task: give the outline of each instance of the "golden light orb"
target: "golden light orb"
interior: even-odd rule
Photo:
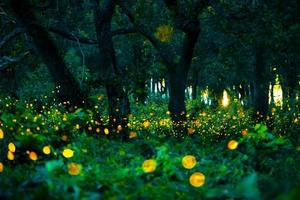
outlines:
[[[74,151],[70,149],[65,149],[62,153],[62,154],[65,158],[69,158],[73,157],[74,153]]]
[[[43,149],[43,153],[47,155],[51,153],[51,150],[50,145],[46,145],[48,146],[44,146]]]
[[[204,185],[205,183],[205,175],[203,173],[199,172],[196,172],[192,174],[189,179],[190,184],[195,187],[200,187]]]
[[[38,159],[37,153],[33,151],[32,150],[29,154],[29,159],[35,161]]]
[[[227,145],[228,149],[233,150],[235,150],[238,146],[238,142],[234,140],[230,140]]]
[[[129,134],[129,138],[131,139],[136,137],[137,135],[138,134],[134,131],[131,131]]]
[[[155,171],[157,166],[157,164],[155,160],[153,159],[148,159],[150,160],[145,160],[143,163],[142,167],[144,172],[149,173],[151,173]]]
[[[15,147],[14,143],[10,142],[8,145],[8,148],[10,152],[14,153],[16,150],[16,145]]]
[[[4,166],[2,162],[0,162],[0,172],[1,174],[4,170]]]
[[[4,137],[4,133],[2,129],[0,127],[0,139],[3,139]]]
[[[247,129],[243,129],[245,130],[242,130],[242,135],[245,136],[248,134],[248,130]]]
[[[182,162],[182,166],[187,169],[192,169],[197,163],[196,158],[194,156],[190,155],[187,155],[183,157]]]
[[[159,41],[164,42],[170,42],[172,38],[174,31],[173,27],[169,25],[162,25],[158,27],[157,27],[156,31],[155,36]]]
[[[109,130],[110,129],[106,128],[105,127],[104,132],[107,136],[109,134]]]
[[[147,120],[143,122],[143,126],[144,128],[148,128],[150,126],[150,122]]]
[[[227,107],[229,104],[229,100],[230,102],[229,97],[229,96],[226,90],[224,90],[223,93],[222,103],[221,101],[223,107]]]
[[[68,172],[69,174],[74,176],[79,175],[82,169],[82,165],[80,164],[79,164],[72,162],[73,163],[69,163],[68,166]]]
[[[188,134],[191,135],[195,133],[195,129],[193,128],[188,128],[187,131],[188,129]]]
[[[7,159],[12,161],[13,159],[14,161],[14,156],[13,152],[9,151],[8,151],[7,155]]]

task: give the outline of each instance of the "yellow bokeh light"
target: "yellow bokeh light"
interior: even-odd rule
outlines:
[[[190,135],[194,134],[195,130],[194,128],[189,128],[187,129],[188,131],[189,136]]]
[[[132,139],[130,138],[135,138],[137,135],[138,134],[134,131],[131,131],[129,134],[129,138]]]
[[[62,154],[64,154],[62,155],[66,158],[70,158],[73,157],[74,153],[74,151],[70,149],[65,149]]]
[[[283,93],[282,88],[280,84],[277,84],[273,86],[273,96],[274,102],[276,106],[282,106],[283,100]]]
[[[155,35],[158,40],[162,42],[170,42],[172,38],[174,30],[170,25],[163,25],[159,26],[156,30],[156,31]]]
[[[223,107],[227,107],[229,104],[229,100],[230,102],[229,97],[229,96],[226,90],[223,91],[222,105]]]
[[[196,172],[192,174],[189,179],[190,184],[195,187],[200,187],[204,185],[205,183],[205,175],[203,173],[199,172]]]
[[[8,148],[10,152],[14,153],[16,151],[16,147],[15,147],[14,143],[11,142],[8,144]]]
[[[66,135],[62,135],[61,138],[61,140],[66,142],[68,140],[68,136]]]
[[[47,155],[51,153],[51,149],[49,145],[45,146],[43,148],[43,153]]]
[[[196,159],[195,157],[191,155],[186,155],[188,156],[184,156],[182,160],[182,164],[184,168],[188,169],[192,169],[197,163]]]
[[[144,172],[149,173],[151,173],[155,171],[157,164],[155,160],[153,159],[148,159],[150,160],[145,160],[143,163],[142,167]]]
[[[238,146],[238,142],[234,140],[230,140],[227,145],[228,149],[233,150],[235,150]]]
[[[69,163],[68,166],[68,173],[71,175],[75,175],[73,176],[78,175],[79,175],[82,169],[82,165],[80,164],[79,164],[72,162],[73,163]]]
[[[0,139],[3,139],[4,137],[4,133],[2,129],[0,127]]]
[[[38,159],[37,153],[33,151],[32,150],[29,154],[29,159],[35,161]]]
[[[162,121],[161,119],[159,123],[160,125],[161,126],[165,126],[166,124],[166,122],[163,118]]]
[[[245,136],[248,134],[248,130],[247,129],[243,129],[245,130],[242,130],[242,135]]]
[[[144,128],[148,128],[150,126],[150,122],[147,120],[143,122],[143,126]]]
[[[9,151],[8,151],[7,155],[7,159],[10,160],[14,160],[14,156],[13,152]]]
[[[118,125],[117,128],[118,131],[121,131],[122,130],[122,126],[120,125]]]
[[[4,166],[2,162],[0,162],[0,173],[4,171]]]
[[[110,129],[106,128],[105,127],[104,132],[107,136],[109,134],[109,130]]]

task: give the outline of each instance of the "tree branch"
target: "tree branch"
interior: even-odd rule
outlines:
[[[175,23],[175,26],[179,29],[186,33],[199,32],[198,20],[198,16],[201,11],[206,7],[207,3],[203,0],[199,0],[192,5],[194,6],[190,8],[190,12],[188,14],[183,12],[181,8],[179,7],[179,3],[175,0],[164,0],[164,2],[169,10],[170,10]]]
[[[5,56],[0,59],[0,71],[4,70],[5,69],[11,64],[17,63],[21,61],[21,60],[25,58],[25,56],[29,55],[29,51],[26,52],[21,55],[22,56],[16,57]]]
[[[127,27],[129,28],[124,28],[118,29],[111,31],[111,35],[114,36],[127,34],[136,33],[138,32],[136,28],[134,27]]]
[[[19,34],[23,32],[22,31],[21,29],[15,29],[15,30],[5,36],[0,42],[0,49],[2,49],[7,42],[8,42]]]
[[[144,25],[140,24],[137,23],[133,15],[130,11],[126,6],[123,0],[119,0],[118,3],[118,4],[121,8],[132,24],[136,30],[138,32],[146,38],[153,46],[158,52],[163,61],[165,62],[167,66],[174,66],[174,62],[173,61],[168,54],[171,51],[167,50],[170,48],[167,48],[160,43],[151,32],[152,31],[148,31],[146,27]]]
[[[83,37],[77,36],[73,34],[54,27],[51,27],[47,29],[48,31],[53,33],[59,35],[64,38],[75,42],[79,42],[83,44],[94,45],[98,44],[98,42],[96,39],[92,39]],[[124,28],[113,30],[111,33],[113,38],[115,36],[128,34],[135,33],[137,32],[136,28],[132,27],[127,27],[129,28]]]
[[[228,20],[242,20],[247,18],[249,16],[245,15],[237,15],[240,13],[230,13],[226,12],[220,4],[221,3],[216,2],[216,0],[208,0],[210,7],[211,5],[213,9],[214,9],[216,13]]]
[[[54,33],[63,37],[69,40],[77,42],[79,41],[80,43],[93,45],[96,44],[97,44],[97,40],[93,39],[86,38],[77,36],[75,36],[72,34],[56,28],[54,27],[49,27],[51,28],[46,29],[50,32]]]

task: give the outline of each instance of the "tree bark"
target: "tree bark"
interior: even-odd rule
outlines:
[[[290,59],[288,59],[288,64],[286,72],[286,81],[285,79],[286,92],[284,96],[289,97],[287,98],[292,98],[294,97],[298,82],[299,82],[299,69],[297,72],[297,64],[293,61]]]
[[[263,121],[267,115],[269,103],[268,104],[269,92],[269,87],[268,82],[269,84],[269,79],[267,71],[267,68],[264,62],[264,52],[263,47],[256,47],[255,52],[255,58],[254,73],[253,92],[254,102],[253,100],[254,106],[254,117],[259,121]]]
[[[87,95],[81,91],[78,84],[64,62],[62,57],[47,32],[39,23],[34,15],[30,5],[27,0],[18,1],[20,0],[10,0],[10,6],[16,17],[18,21],[25,29],[28,35],[31,36],[32,40],[40,55],[43,59],[57,87],[59,91],[56,94],[58,98],[61,102],[71,102],[66,104],[68,107],[79,106],[84,106],[87,101]]]
[[[95,18],[95,24],[98,44],[99,50],[99,59],[100,67],[99,69],[101,77],[99,77],[99,80],[103,80],[106,90],[108,99],[109,113],[109,124],[110,128],[121,134],[122,139],[128,139],[128,119],[130,112],[130,106],[128,97],[127,93],[123,87],[121,75],[117,66],[114,47],[112,39],[111,28],[111,22],[113,14],[115,7],[115,1],[105,0],[101,9],[100,8],[99,1],[95,0],[94,14]]]
[[[189,32],[185,33],[185,37],[183,42],[182,51],[180,62],[173,67],[174,68],[170,67],[169,74],[169,79],[170,83],[169,88],[170,95],[169,104],[169,110],[171,114],[171,119],[173,123],[174,129],[177,133],[179,137],[186,135],[187,131],[187,126],[186,128],[187,121],[185,103],[185,91],[187,80],[189,70],[191,66],[191,62],[194,50],[200,31],[200,25],[198,21],[194,23],[196,28],[197,26],[197,31],[193,32]]]

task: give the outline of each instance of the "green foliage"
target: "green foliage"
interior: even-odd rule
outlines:
[[[71,113],[67,112],[56,106],[46,107],[39,114],[35,109],[35,104],[15,102],[11,99],[6,99],[0,102],[1,116],[1,129],[4,133],[4,138],[0,140],[0,162],[4,164],[4,169],[0,176],[1,183],[0,190],[1,197],[10,198],[22,198],[33,199],[45,197],[55,199],[117,199],[121,198],[130,199],[142,198],[147,199],[195,199],[193,198],[214,199],[218,198],[263,199],[288,198],[293,195],[297,195],[293,190],[300,178],[298,153],[294,146],[289,139],[269,130],[264,124],[253,124],[247,110],[243,110],[239,105],[232,105],[226,108],[218,108],[214,110],[207,108],[196,113],[188,123],[189,127],[194,129],[193,134],[183,140],[169,137],[172,131],[166,104],[159,104],[153,103],[146,106],[136,105],[130,118],[130,129],[138,134],[125,143],[107,138],[103,131],[107,121],[105,115],[101,116],[104,126],[98,126],[94,123],[99,115],[92,114],[102,109],[89,110],[79,109]],[[197,189],[189,184],[189,178],[195,172],[202,172],[205,176],[205,185]],[[146,159],[154,159],[157,165],[154,173],[144,173],[142,165]],[[182,165],[182,158],[187,155],[193,155],[197,161],[196,165],[191,169],[185,169]],[[16,147],[14,160],[7,160],[8,145],[11,141]],[[238,147],[233,150],[227,149],[228,141],[235,139],[238,143]],[[71,149],[75,154],[69,158],[63,155],[64,149]],[[37,161],[30,160],[28,151],[37,153]],[[46,146],[50,146],[51,154],[45,154],[42,149]],[[100,132],[96,132],[96,128],[100,128]],[[92,127],[91,132],[87,127]],[[190,102],[195,106],[196,102]],[[191,105],[189,112],[193,110]]]

